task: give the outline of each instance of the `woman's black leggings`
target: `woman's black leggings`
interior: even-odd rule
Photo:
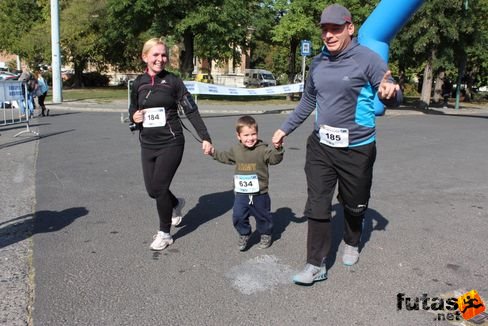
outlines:
[[[46,92],[39,96],[38,97],[38,103],[41,108],[42,108],[42,112],[44,112],[46,108],[45,105],[45,99],[47,95],[47,90]]]
[[[166,233],[170,233],[172,213],[173,206],[176,206],[178,201],[169,189],[173,178],[181,162],[185,145],[178,146],[168,147],[162,149],[152,150],[154,149],[141,148],[141,155],[144,180],[146,189],[150,197],[156,199],[157,208],[160,224],[160,230]]]

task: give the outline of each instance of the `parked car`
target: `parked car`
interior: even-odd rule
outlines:
[[[195,81],[205,83],[214,83],[213,77],[209,74],[205,73],[200,73],[195,76]]]
[[[0,74],[0,80],[17,80],[19,76],[13,73],[8,72],[4,71],[1,71]]]
[[[277,82],[275,78],[271,72],[263,69],[245,69],[245,78],[244,83],[246,87],[261,87],[276,86]]]

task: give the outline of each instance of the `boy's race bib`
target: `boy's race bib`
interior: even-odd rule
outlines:
[[[164,107],[153,107],[155,108],[144,109],[144,114],[143,127],[145,128],[160,127],[165,126],[166,122],[166,118],[165,109]]]
[[[349,130],[345,128],[337,128],[326,125],[321,125],[319,130],[320,138],[320,142],[326,145],[333,147],[343,148],[348,147],[349,143]]]
[[[252,174],[254,175],[236,175],[234,176],[235,192],[240,193],[255,193],[259,192],[259,185],[258,178],[256,174]]]

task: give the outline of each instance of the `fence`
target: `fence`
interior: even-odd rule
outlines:
[[[0,114],[0,126],[10,125],[24,123],[26,124],[26,130],[17,133],[14,137],[24,133],[31,133],[37,136],[40,134],[30,129],[29,121],[31,116],[31,111],[28,104],[30,100],[28,97],[27,85],[21,81],[5,80],[7,81],[0,81],[0,110],[2,111]]]

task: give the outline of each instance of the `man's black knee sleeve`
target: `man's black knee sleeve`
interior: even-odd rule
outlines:
[[[343,203],[344,209],[346,213],[348,213],[353,216],[360,216],[364,215],[364,214],[367,209],[367,204],[359,204],[355,206],[351,206],[345,203]]]

